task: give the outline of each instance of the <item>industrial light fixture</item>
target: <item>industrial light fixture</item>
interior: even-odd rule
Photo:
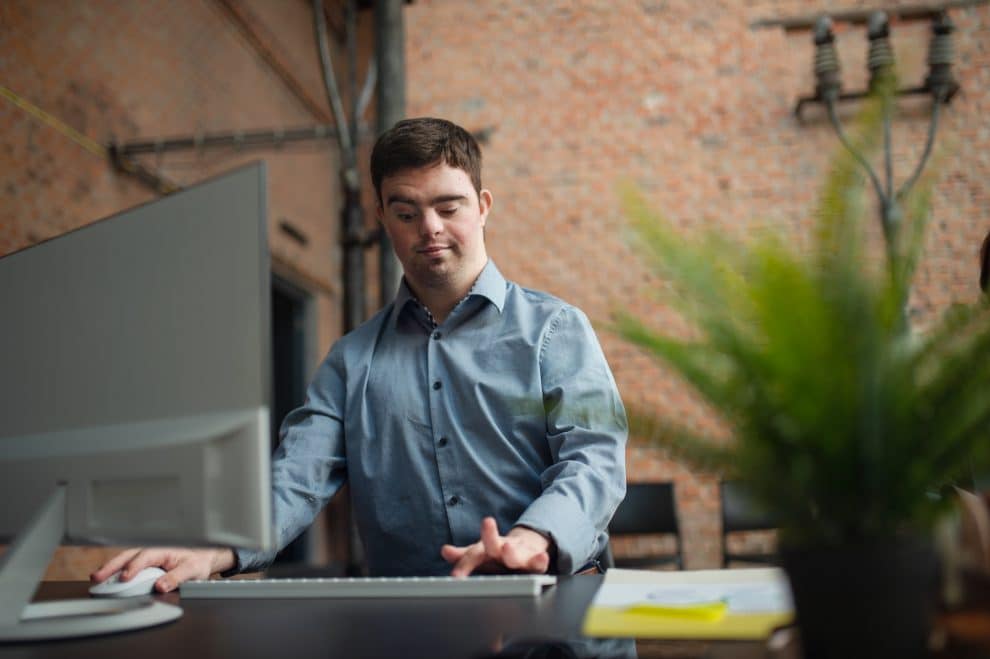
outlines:
[[[930,119],[925,147],[918,163],[909,178],[895,191],[893,180],[891,136],[891,103],[884,103],[882,117],[884,141],[884,182],[866,159],[847,138],[837,111],[838,102],[864,98],[893,83],[895,58],[890,42],[890,27],[887,15],[880,10],[869,15],[868,26],[869,50],[867,60],[869,75],[868,90],[843,93],[832,20],[827,16],[819,17],[814,25],[813,36],[815,46],[814,69],[816,83],[815,96],[799,99],[795,112],[800,119],[802,108],[809,103],[824,104],[830,122],[840,140],[867,172],[880,201],[881,219],[889,256],[895,245],[894,239],[900,220],[899,204],[918,179],[930,155],[938,125],[941,106],[949,103],[960,86],[952,74],[953,45],[951,37],[954,27],[945,10],[932,16],[932,33],[927,61],[929,69],[923,84],[917,87],[897,90],[893,95],[924,94],[931,97]]]

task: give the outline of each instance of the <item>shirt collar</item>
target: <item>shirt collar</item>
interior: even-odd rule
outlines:
[[[486,297],[501,313],[505,302],[507,282],[494,263],[489,259],[473,285],[465,299],[475,296]],[[399,286],[394,303],[394,307],[400,314],[409,302],[419,303],[408,286],[404,276]]]
[[[501,314],[505,303],[507,282],[496,266],[493,261],[489,260],[483,269],[471,290],[468,296],[475,295],[483,296],[493,303]]]

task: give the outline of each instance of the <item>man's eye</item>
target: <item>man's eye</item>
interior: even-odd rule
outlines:
[[[439,213],[444,216],[448,216],[452,215],[456,213],[459,207],[455,207],[443,208],[438,209]]]
[[[406,222],[411,221],[415,218],[415,215],[411,213],[397,213],[397,217],[402,221]]]

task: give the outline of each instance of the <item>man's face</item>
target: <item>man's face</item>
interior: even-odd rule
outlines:
[[[396,254],[413,289],[425,293],[424,289],[465,294],[487,262],[483,231],[492,202],[492,196],[487,189],[478,194],[466,172],[442,163],[422,168],[404,170],[383,179],[378,217],[391,240]]]

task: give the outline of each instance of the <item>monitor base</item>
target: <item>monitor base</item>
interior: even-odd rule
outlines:
[[[98,600],[74,599],[29,603],[51,557],[64,534],[66,491],[65,485],[59,485],[41,506],[33,518],[0,558],[0,643],[47,640],[104,634],[138,629],[171,622],[183,614],[179,607],[154,600],[150,597],[105,599]]]
[[[50,640],[107,634],[135,630],[164,624],[178,619],[183,614],[180,607],[154,600],[149,597],[93,600],[87,599],[70,599],[30,604],[25,607],[20,623],[0,626],[0,643]]]

